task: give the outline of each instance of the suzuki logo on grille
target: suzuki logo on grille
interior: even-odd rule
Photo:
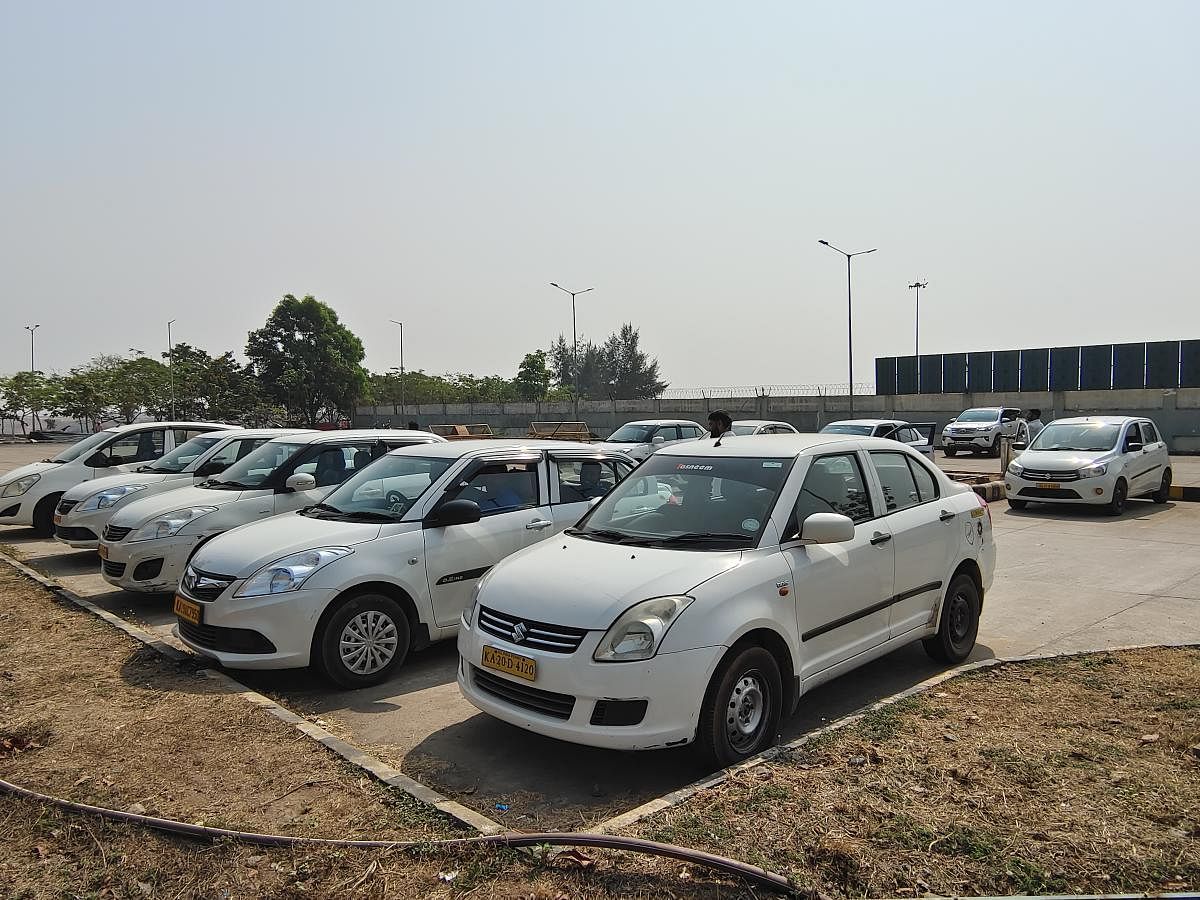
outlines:
[[[522,622],[518,622],[513,628],[511,634],[513,642],[518,644],[523,642],[527,636],[528,632],[527,626]]]

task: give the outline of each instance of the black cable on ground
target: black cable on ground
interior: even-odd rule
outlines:
[[[78,803],[39,793],[0,779],[0,791],[75,813],[95,815],[110,820],[140,825],[160,831],[196,838],[224,838],[257,845],[279,847],[306,845],[347,847],[373,849],[408,849],[427,848],[464,849],[474,847],[514,847],[555,846],[588,847],[632,852],[674,859],[719,871],[776,891],[791,891],[791,886],[785,877],[749,864],[696,850],[637,838],[585,833],[526,833],[514,832],[465,838],[424,841],[398,841],[321,838],[264,834],[209,827]]]

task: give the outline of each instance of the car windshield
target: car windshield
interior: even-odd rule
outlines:
[[[757,425],[741,424],[734,424],[732,427],[732,431],[734,435],[753,435],[758,427]]]
[[[101,431],[81,440],[67,448],[51,459],[52,462],[65,463],[71,462],[81,457],[89,455],[95,450],[115,437],[119,433],[114,431]]]
[[[999,410],[993,409],[968,409],[959,415],[956,420],[958,422],[992,422],[996,421],[1000,418],[1000,414]]]
[[[264,444],[223,471],[220,476],[205,483],[208,486],[219,488],[237,488],[250,489],[262,486],[276,470],[309,445],[295,442],[271,440]]]
[[[219,435],[203,435],[192,439],[179,446],[153,463],[145,467],[144,471],[159,473],[177,474],[183,472],[210,448],[222,439]]]
[[[656,426],[641,424],[626,424],[618,429],[607,438],[607,442],[620,443],[644,443],[650,441]]]
[[[1121,429],[1119,424],[1095,422],[1093,423],[1055,423],[1045,426],[1030,445],[1029,450],[1056,451],[1069,450],[1087,452],[1093,452],[1110,450],[1116,445]]]
[[[753,547],[760,536],[792,464],[792,459],[654,455],[608,493],[570,534],[597,541],[646,546],[669,546],[692,550],[725,550]]]
[[[458,459],[441,457],[423,457],[404,454],[385,455],[352,476],[325,498],[323,502],[307,511],[307,515],[317,518],[399,520],[411,507]]]
[[[840,423],[832,423],[823,427],[819,432],[823,434],[871,435],[873,428],[871,425]]]

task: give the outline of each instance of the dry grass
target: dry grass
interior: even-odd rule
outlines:
[[[1008,666],[953,680],[934,693],[875,712],[852,728],[825,736],[775,762],[752,770],[642,824],[641,835],[722,852],[739,847],[741,857],[791,875],[798,885],[835,894],[879,896],[1188,890],[1200,885],[1200,654],[1187,649],[1102,654],[1044,663]]]

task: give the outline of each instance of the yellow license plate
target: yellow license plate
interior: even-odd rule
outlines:
[[[175,595],[173,607],[174,613],[181,618],[195,625],[200,625],[202,620],[202,607],[198,604],[191,601],[179,595]]]
[[[108,548],[103,544],[98,545],[98,554],[102,560],[108,560]]]
[[[53,523],[56,525],[61,525],[62,521],[62,516],[59,514],[54,514],[53,519]]]
[[[1052,490],[1060,488],[1060,484],[1051,482],[1040,482],[1035,484],[1038,489],[1050,489]]]
[[[536,661],[530,658],[518,655],[492,646],[484,646],[482,650],[481,664],[485,667],[532,682],[536,680]]]

